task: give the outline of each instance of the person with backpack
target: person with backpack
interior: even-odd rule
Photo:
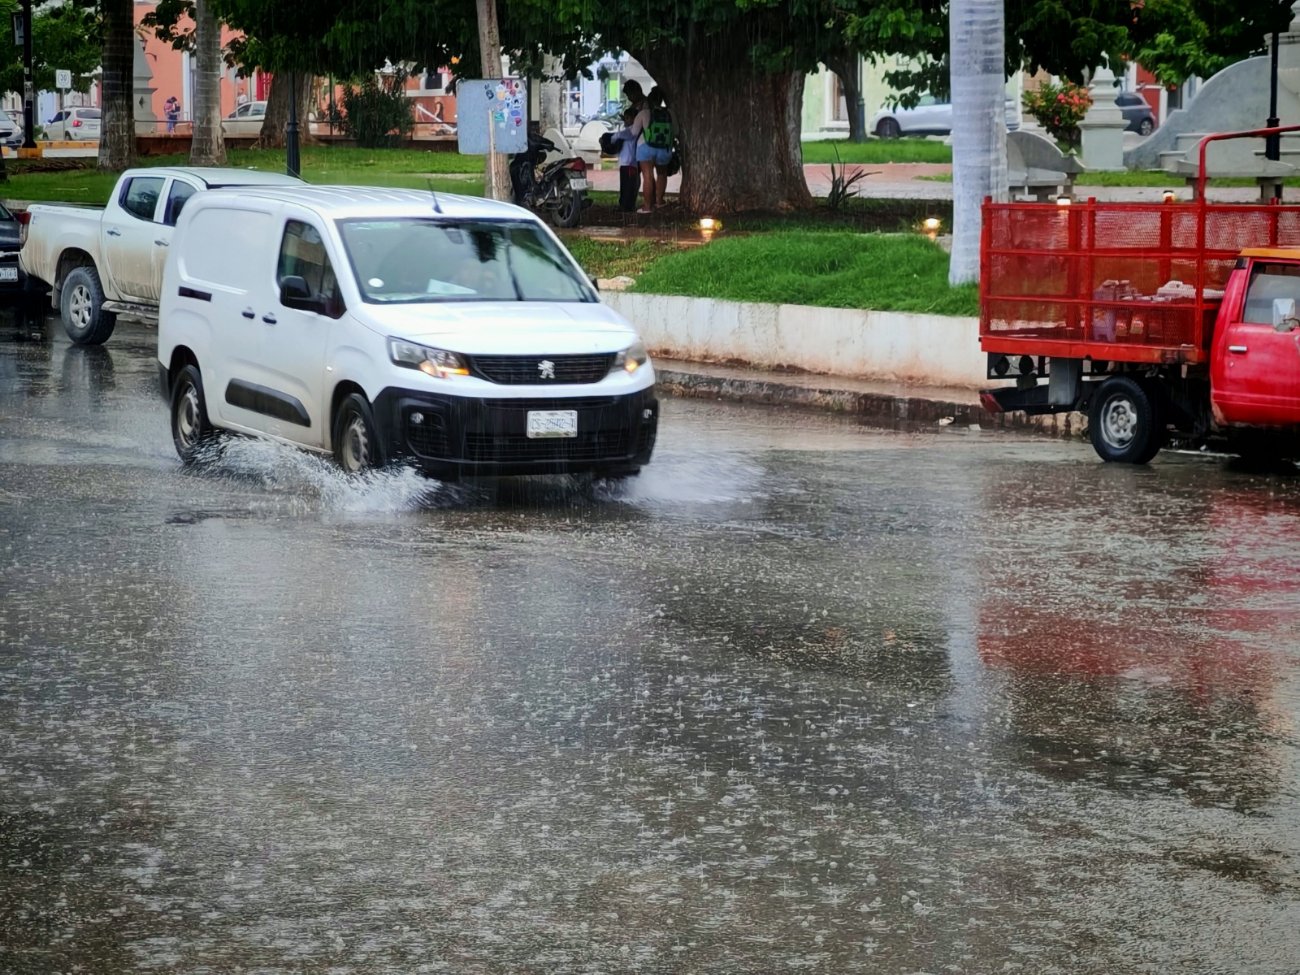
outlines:
[[[631,128],[641,136],[636,155],[642,178],[643,207],[636,212],[648,215],[664,204],[674,136],[674,126],[671,113],[664,104],[663,94],[657,85],[647,95],[645,107],[638,115]]]

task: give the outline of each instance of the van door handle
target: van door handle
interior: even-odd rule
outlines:
[[[273,314],[267,313],[262,316],[262,321],[267,324],[272,325],[276,324],[277,320]]]
[[[106,231],[107,236],[119,237],[121,236],[121,232],[115,228],[111,228]]]
[[[241,312],[242,316],[247,319],[251,320],[255,318],[255,311],[251,308],[247,308]]]
[[[1228,345],[1228,353],[1239,354],[1246,354],[1249,348],[1245,345]]]
[[[155,239],[154,244],[161,247],[169,247],[169,241],[162,239]]]

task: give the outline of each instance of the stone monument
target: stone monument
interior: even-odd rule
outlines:
[[[1080,123],[1082,164],[1090,171],[1115,171],[1124,169],[1123,132],[1127,124],[1115,99],[1118,92],[1115,76],[1109,67],[1099,67],[1093,74],[1089,87],[1092,104]]]
[[[153,109],[153,96],[156,88],[151,85],[152,75],[145,52],[146,39],[138,37],[133,60],[133,110],[136,135],[159,135],[156,116]]]

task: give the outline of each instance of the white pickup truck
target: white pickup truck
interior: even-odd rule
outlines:
[[[31,206],[20,262],[27,275],[51,289],[51,305],[59,310],[65,330],[75,344],[100,345],[112,334],[118,313],[156,322],[163,269],[176,222],[187,199],[205,189],[246,186],[303,185],[301,180],[282,174],[230,168],[157,167],[126,170],[119,179],[106,207],[36,204]]]

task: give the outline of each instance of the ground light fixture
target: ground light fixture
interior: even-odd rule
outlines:
[[[923,233],[932,240],[936,239],[942,227],[942,222],[940,218],[931,216],[926,218],[922,221],[921,228]]]
[[[722,230],[722,220],[715,218],[706,216],[699,219],[697,226],[704,241],[708,241],[718,232]]]
[[[1164,190],[1162,194],[1163,203],[1171,203],[1175,202],[1175,192],[1172,190]]]
[[[1069,206],[1072,202],[1071,198],[1066,195],[1061,195],[1056,198],[1056,202],[1058,206]]]

